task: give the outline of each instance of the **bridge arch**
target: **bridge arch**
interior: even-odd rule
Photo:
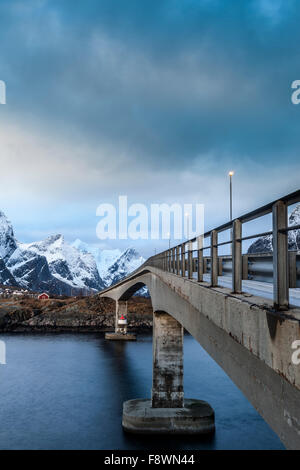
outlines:
[[[105,297],[110,298],[116,301],[124,301],[128,300],[139,290],[144,286],[148,288],[151,297],[152,299],[151,284],[152,286],[151,279],[152,274],[148,271],[143,273],[139,276],[135,278],[135,277],[125,283],[121,283],[117,285],[112,289],[110,289],[102,293],[100,293],[101,297]]]

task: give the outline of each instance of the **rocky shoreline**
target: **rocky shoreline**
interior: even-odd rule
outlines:
[[[109,299],[104,299],[96,296],[79,299],[70,299],[64,300],[52,299],[48,301],[42,301],[35,299],[11,300],[2,299],[0,302],[0,332],[86,332],[105,332],[114,330],[115,314],[115,302]],[[135,297],[128,302],[128,328],[133,331],[150,331],[152,328],[152,308],[150,299]]]

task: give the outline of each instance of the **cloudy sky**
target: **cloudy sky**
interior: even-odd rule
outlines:
[[[13,222],[17,237],[23,241],[37,240],[54,233],[63,233],[69,242],[77,238],[96,244],[97,206],[103,202],[117,204],[118,195],[127,195],[129,203],[205,203],[205,229],[228,220],[228,170],[234,168],[234,215],[238,215],[299,188],[300,175],[299,142],[300,107],[291,104],[291,82],[300,78],[299,26],[300,22],[300,4],[294,0],[116,0],[0,0],[0,77],[7,85],[7,105],[0,105],[0,207]],[[144,255],[151,254],[155,244],[139,242]],[[112,247],[125,244],[117,241],[106,244]]]

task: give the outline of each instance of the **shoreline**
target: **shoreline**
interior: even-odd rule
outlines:
[[[29,300],[23,299],[19,301],[13,300],[7,300],[0,302],[0,333],[31,333],[80,332],[84,333],[95,332],[104,333],[114,331],[115,325],[115,302],[110,299],[103,299],[96,296],[82,299],[76,299],[59,300],[55,299],[48,301]],[[131,332],[148,332],[152,330],[153,311],[150,299],[137,297],[128,302],[128,327]]]
[[[42,333],[46,334],[50,333],[53,334],[58,333],[56,334],[63,333],[99,333],[103,334],[108,333],[113,331],[113,328],[104,328],[102,329],[93,327],[87,328],[89,327],[53,327],[35,328],[18,327],[10,329],[0,329],[0,335],[10,334],[14,333],[15,334],[22,334],[29,333],[27,334]],[[143,334],[152,332],[152,326],[145,326],[140,328],[129,328],[128,332],[132,333]]]

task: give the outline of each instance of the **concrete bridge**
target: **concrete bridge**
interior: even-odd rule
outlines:
[[[223,369],[244,394],[279,437],[288,449],[300,449],[300,363],[300,336],[300,309],[291,305],[289,299],[291,278],[295,280],[297,273],[291,272],[291,257],[288,251],[288,232],[300,226],[288,227],[288,206],[300,200],[300,191],[297,191],[224,225],[147,260],[142,267],[123,280],[99,295],[116,300],[116,312],[121,311],[129,298],[143,286],[147,286],[151,296],[153,311],[153,383],[151,400],[132,400],[124,404],[123,415],[123,426],[128,432],[151,433],[201,433],[214,431],[214,414],[209,404],[195,399],[184,399],[183,380],[183,329],[188,331]],[[273,235],[273,299],[264,298],[262,288],[259,296],[243,291],[243,277],[245,270],[243,266],[242,243],[245,239],[254,238],[267,234]],[[218,247],[227,243],[232,246],[232,286],[219,285],[219,266]],[[273,231],[246,237],[242,237],[242,225],[246,222],[272,212]],[[229,242],[218,243],[218,233],[229,230],[233,233]],[[204,250],[210,250],[210,273],[205,275]],[[204,246],[204,239],[210,237],[210,246]],[[205,379],[205,370],[197,372]]]

